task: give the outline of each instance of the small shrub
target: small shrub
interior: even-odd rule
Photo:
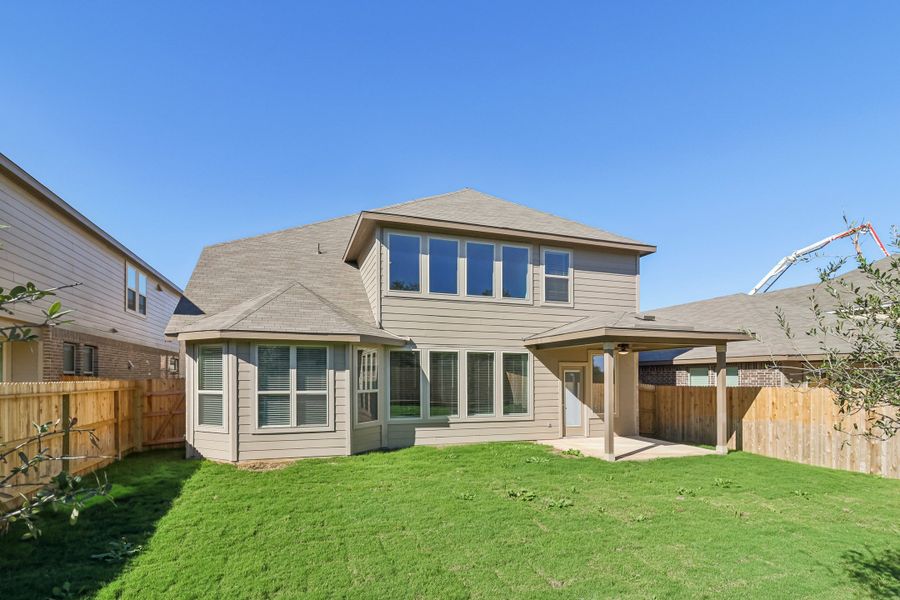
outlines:
[[[581,451],[577,449],[573,448],[571,448],[561,452],[561,454],[565,456],[578,457],[582,457],[583,455]]]

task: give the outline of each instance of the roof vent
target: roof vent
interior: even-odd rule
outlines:
[[[636,316],[638,319],[646,321],[654,321],[656,320],[656,316],[651,314],[639,313],[637,313]]]

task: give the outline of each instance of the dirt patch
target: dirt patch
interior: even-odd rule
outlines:
[[[241,470],[259,472],[265,472],[283,469],[297,461],[295,460],[259,461],[249,461],[236,463],[237,468]]]

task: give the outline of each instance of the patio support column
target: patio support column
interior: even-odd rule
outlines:
[[[604,441],[604,458],[609,461],[615,461],[616,457],[614,447],[614,441],[615,387],[614,383],[615,369],[615,345],[610,343],[604,343],[604,376],[603,380],[604,390],[604,422],[605,426]]]
[[[727,406],[726,345],[717,345],[716,350],[716,450],[720,454],[727,454]]]

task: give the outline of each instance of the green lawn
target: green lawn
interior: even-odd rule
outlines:
[[[786,598],[838,598],[900,595],[900,481],[807,467],[745,454],[609,464],[595,459],[559,456],[544,447],[520,443],[440,448],[418,448],[346,458],[303,461],[277,471],[251,472],[212,463],[180,460],[174,451],[133,456],[109,469],[117,505],[93,504],[74,528],[53,514],[38,543],[0,539],[0,598],[47,598],[51,586],[65,583],[100,598],[282,598],[307,597],[388,598]],[[105,564],[89,557],[104,551],[108,540],[124,537],[145,549],[127,564]]]

